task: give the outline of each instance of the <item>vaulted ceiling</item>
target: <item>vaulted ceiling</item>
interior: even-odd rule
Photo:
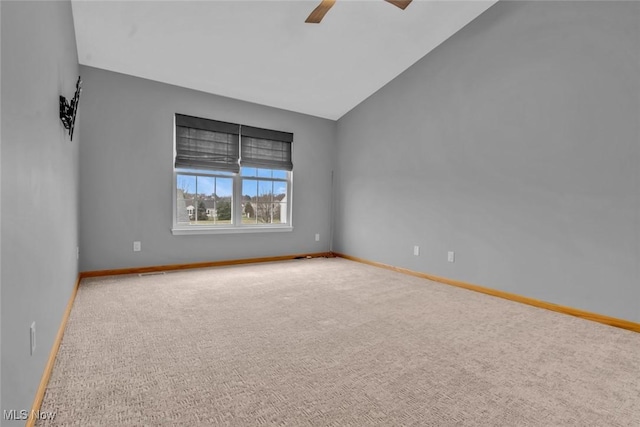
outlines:
[[[414,0],[404,11],[382,0],[338,0],[319,25],[303,22],[320,0],[274,1],[268,0],[200,1],[97,1],[77,0],[72,3],[79,60],[82,64],[247,101],[335,120],[342,116],[420,59],[492,5],[496,0],[458,1]]]

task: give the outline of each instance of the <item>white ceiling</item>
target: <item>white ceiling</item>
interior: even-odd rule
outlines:
[[[303,22],[320,0],[275,1],[271,0],[217,1],[99,1],[77,0],[72,2],[79,61],[82,64],[247,101],[335,120],[342,116],[421,58],[488,8],[498,0],[448,1],[415,0],[404,11],[382,0],[338,0],[320,24],[307,24]]]

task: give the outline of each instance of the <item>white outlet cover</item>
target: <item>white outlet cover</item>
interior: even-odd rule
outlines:
[[[139,241],[134,241],[133,244],[133,250],[136,251],[141,251],[141,242]]]
[[[451,251],[449,251],[448,254],[448,262],[455,262],[455,252]]]
[[[320,235],[321,234],[317,233],[315,235],[315,241],[319,241],[320,239]]]
[[[415,244],[413,253],[415,256],[419,256],[420,252],[420,248],[417,244],[416,246]]]

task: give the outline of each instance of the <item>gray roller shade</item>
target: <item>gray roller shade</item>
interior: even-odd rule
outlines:
[[[249,126],[242,126],[241,131],[241,166],[286,170],[290,172],[293,168],[292,159],[292,150],[293,134],[289,133],[251,127]]]
[[[176,153],[175,164],[176,168],[192,168],[212,170],[224,170],[239,173],[239,135],[240,125],[176,114]]]

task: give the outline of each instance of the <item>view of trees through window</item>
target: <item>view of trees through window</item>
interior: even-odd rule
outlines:
[[[287,223],[287,209],[288,177],[286,171],[251,168],[242,168],[241,173],[237,175],[223,172],[212,174],[176,173],[177,199],[176,214],[178,223],[193,225],[229,225],[234,224],[234,209],[240,209],[239,218],[243,224],[282,224]],[[234,180],[237,176],[242,196],[239,204],[234,204],[233,190]]]
[[[232,207],[233,199],[231,190],[233,178],[224,176],[205,176],[186,174],[177,174],[177,216],[178,222],[199,225],[232,224]]]
[[[272,224],[287,223],[286,217],[287,201],[286,199],[287,191],[286,171],[245,167],[241,169],[242,183],[242,192],[243,196],[242,203],[242,217],[243,223],[260,224]]]

